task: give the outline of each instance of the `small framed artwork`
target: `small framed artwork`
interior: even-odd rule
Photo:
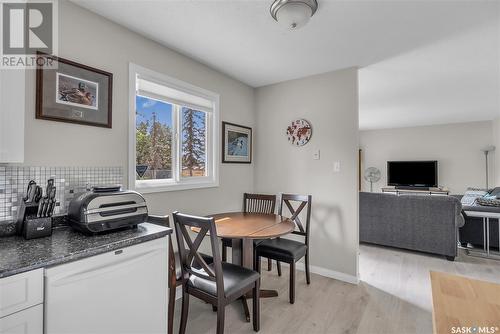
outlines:
[[[50,63],[51,67],[38,66],[36,73],[36,118],[40,119],[72,123],[110,128],[112,128],[112,86],[113,74],[65,59],[50,55],[38,53],[38,57],[48,57],[47,62],[38,63]]]
[[[226,122],[222,122],[223,126],[222,141],[223,158],[222,163],[251,163],[252,155],[252,129],[249,127],[238,125]]]

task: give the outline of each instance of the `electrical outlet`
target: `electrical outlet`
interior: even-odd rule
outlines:
[[[313,153],[313,160],[320,160],[320,150],[318,149],[319,150],[315,150]]]
[[[333,170],[335,173],[339,173],[341,170],[341,162],[339,161],[335,161],[333,164]]]

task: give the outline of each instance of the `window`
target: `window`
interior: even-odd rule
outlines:
[[[218,115],[219,95],[138,66],[130,64],[130,109],[129,170],[129,187],[142,192],[154,192],[218,186]]]

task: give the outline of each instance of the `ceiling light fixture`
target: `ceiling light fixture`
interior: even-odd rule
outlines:
[[[318,8],[318,4],[316,0],[275,0],[271,6],[270,9],[271,16],[280,24],[292,30],[298,29],[304,26],[314,14]]]

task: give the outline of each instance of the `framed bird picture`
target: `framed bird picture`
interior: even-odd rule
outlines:
[[[227,122],[222,122],[223,127],[222,136],[222,163],[251,163],[252,157],[252,128]]]
[[[36,76],[36,118],[40,119],[112,128],[112,85],[113,75],[108,72],[58,57],[39,52],[38,57],[46,57],[45,61],[38,61],[38,64],[45,64],[37,67]]]

